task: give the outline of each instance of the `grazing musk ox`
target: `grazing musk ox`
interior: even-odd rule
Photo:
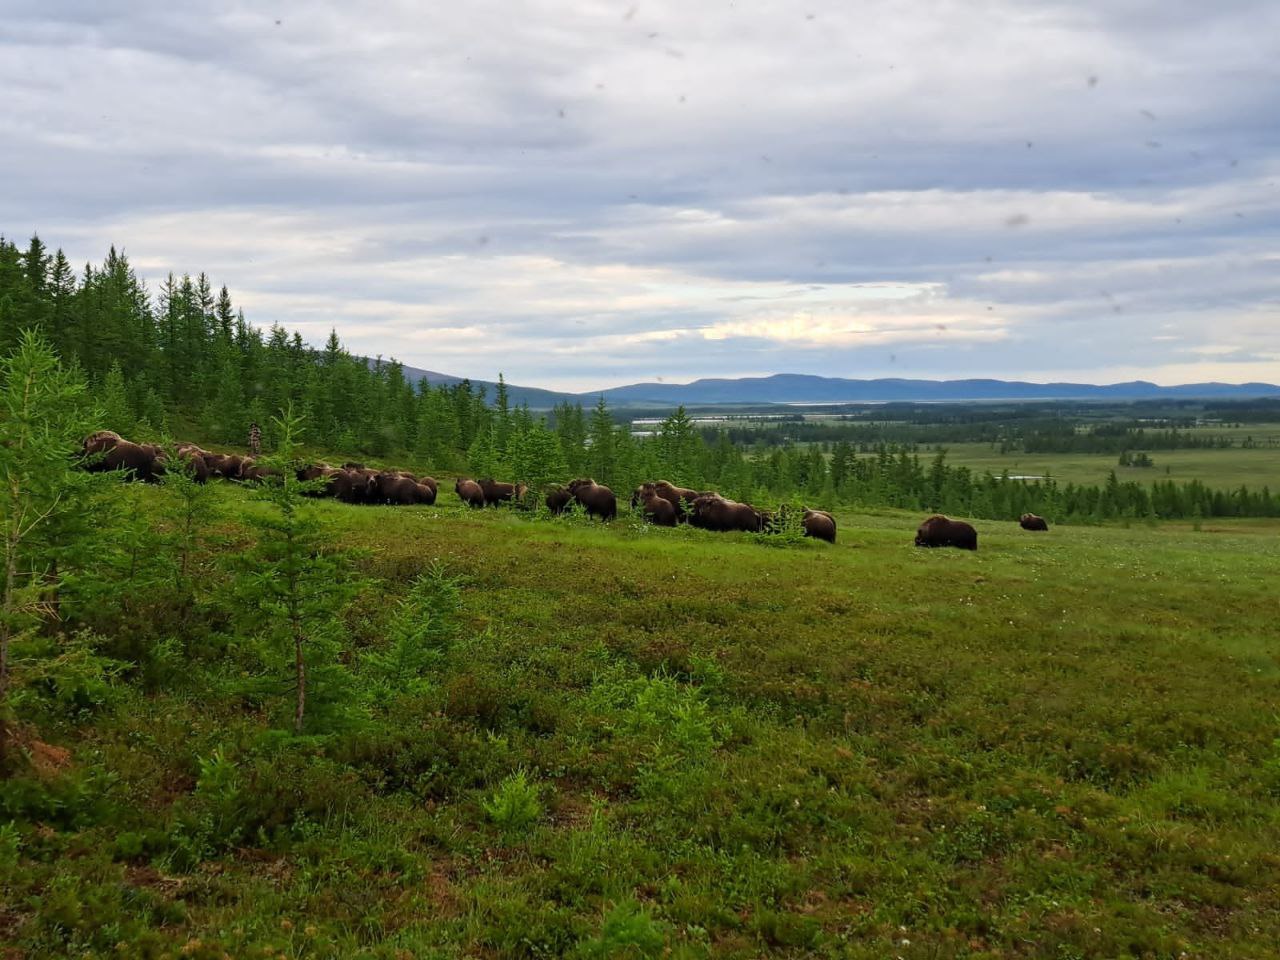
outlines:
[[[716,494],[708,494],[697,497],[692,503],[688,522],[695,527],[716,532],[762,532],[765,524],[765,518],[763,513],[750,505],[728,500]]]
[[[582,505],[589,517],[597,517],[608,522],[616,517],[617,509],[616,497],[611,489],[598,483],[589,478],[579,478],[569,483],[567,489],[575,501]]]
[[[110,431],[99,431],[86,437],[82,444],[80,461],[84,469],[90,472],[124,471],[128,475],[145,482],[155,482],[163,472],[163,463],[158,461],[156,448],[127,441]]]
[[[1019,521],[1022,529],[1030,531],[1048,531],[1048,525],[1045,519],[1037,515],[1029,513],[1026,513],[1021,516]]]
[[[81,456],[88,456],[106,451],[124,439],[120,434],[110,430],[99,430],[85,437],[82,442]]]
[[[244,457],[241,463],[241,480],[253,482],[260,482],[270,477],[277,477],[281,474],[277,469],[263,465],[257,463],[253,457]]]
[[[573,500],[572,494],[565,488],[561,486],[554,486],[546,493],[545,503],[546,507],[552,514],[559,515],[564,513]]]
[[[326,468],[320,475],[328,481],[324,493],[346,504],[358,504],[368,502],[368,479],[359,472],[338,468]]]
[[[413,477],[389,473],[381,473],[374,478],[372,486],[372,501],[378,503],[392,505],[411,505],[420,504],[429,505],[435,502],[435,493],[431,488],[419,483]]]
[[[645,483],[633,493],[631,501],[632,508],[641,507],[644,518],[655,525],[673,527],[677,525],[677,516],[676,507],[667,499],[658,494],[653,483]]]
[[[652,483],[652,487],[656,495],[670,502],[676,511],[678,520],[682,522],[686,520],[693,502],[700,496],[707,495],[711,491],[699,491],[676,486],[667,481],[663,480]]]
[[[210,469],[211,475],[230,480],[240,480],[244,457],[234,454],[226,454],[212,453],[205,457],[206,463]]]
[[[816,510],[804,507],[802,522],[805,536],[826,541],[833,544],[836,542],[836,523],[834,517],[826,511]]]
[[[483,508],[485,504],[485,495],[481,486],[474,480],[462,478],[457,478],[455,482],[455,493],[464,503],[473,508]]]
[[[491,477],[477,481],[483,492],[485,505],[493,505],[514,500],[522,500],[528,488],[523,484],[515,484],[495,481]]]
[[[974,527],[965,522],[954,520],[941,515],[933,515],[922,522],[918,529],[915,539],[915,545],[919,547],[953,547],[977,551],[977,533]]]

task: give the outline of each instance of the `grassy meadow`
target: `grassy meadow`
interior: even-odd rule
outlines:
[[[913,548],[916,515],[841,513],[838,545],[650,528],[625,517],[610,525],[464,510],[447,488],[435,508],[314,506],[366,581],[344,620],[343,655],[362,684],[417,576],[434,569],[434,659],[419,677],[374,688],[364,722],[300,741],[273,732],[273,702],[234,692],[242,669],[234,631],[215,615],[197,646],[174,646],[149,675],[120,677],[109,705],[40,727],[30,777],[4,795],[15,822],[0,828],[0,957],[741,957],[954,958],[1275,957],[1280,937],[1280,650],[1277,640],[1280,524],[1065,527],[1030,535],[1011,523],[977,521],[979,553]],[[247,491],[225,484],[216,489],[220,554],[239,549]],[[159,510],[164,489],[122,489],[140,511]],[[138,634],[164,645],[165,623]],[[1195,451],[1155,455],[1161,467]]]
[[[1252,489],[1280,487],[1280,446],[1262,446],[1247,448],[1154,450],[1149,452],[1155,466],[1147,468],[1118,466],[1116,454],[1000,452],[989,443],[954,443],[944,445],[948,463],[999,476],[1005,470],[1011,475],[1051,476],[1060,483],[1099,485],[1105,483],[1109,472],[1115,471],[1120,480],[1144,483],[1169,480],[1180,482],[1198,480],[1215,489],[1230,489],[1244,485]],[[1254,437],[1273,436],[1280,430],[1266,425],[1262,429],[1214,430],[1209,433],[1229,435],[1251,433]]]

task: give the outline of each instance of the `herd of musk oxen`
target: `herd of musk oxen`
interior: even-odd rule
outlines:
[[[699,491],[660,481],[644,483],[634,491],[629,504],[651,524],[673,527],[680,523],[711,531],[768,533],[784,529],[790,518],[785,505],[774,513],[731,500],[713,491]],[[355,462],[336,467],[321,462],[299,469],[297,479],[314,483],[313,495],[352,504],[431,505],[437,500],[436,479],[399,470],[376,470]],[[165,474],[169,454],[158,445],[132,443],[112,431],[93,432],[83,441],[78,459],[87,471],[119,471],[138,480],[152,483]],[[258,481],[277,473],[252,457],[211,452],[191,443],[179,443],[171,449],[197,483],[217,478],[235,481]],[[609,522],[617,516],[617,498],[610,488],[585,477],[548,489],[544,505],[557,516],[577,505],[590,517]],[[914,545],[977,550],[977,532],[971,524],[935,514],[919,525]],[[458,478],[453,489],[463,503],[476,509],[525,500],[528,490],[525,484]],[[803,508],[800,523],[805,536],[836,543],[836,520],[826,511]],[[1048,531],[1046,520],[1031,513],[1019,518],[1023,530]]]

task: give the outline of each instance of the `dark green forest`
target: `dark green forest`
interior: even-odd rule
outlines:
[[[225,286],[216,287],[206,274],[169,276],[153,291],[138,277],[125,254],[113,247],[101,264],[75,269],[61,250],[51,252],[37,236],[23,246],[0,238],[0,353],[10,353],[25,329],[46,337],[73,375],[84,379],[101,412],[100,426],[141,440],[180,437],[210,444],[243,445],[251,421],[262,425],[266,445],[274,445],[274,417],[290,404],[302,425],[302,444],[314,453],[374,458],[444,474],[468,473],[520,480],[534,487],[586,473],[622,492],[655,477],[760,503],[802,499],[812,504],[898,507],[1004,519],[1030,510],[1060,521],[1280,515],[1280,496],[1267,488],[1216,490],[1197,482],[1120,482],[1114,475],[1102,486],[1017,481],[950,465],[943,452],[921,460],[918,443],[972,440],[1017,444],[1031,452],[1068,451],[1107,452],[1229,443],[1226,439],[1191,436],[1173,426],[1149,430],[1136,421],[1078,429],[1068,420],[1032,414],[1011,429],[972,415],[931,414],[941,422],[882,425],[850,423],[790,424],[782,431],[700,430],[682,407],[665,418],[652,437],[638,437],[601,400],[589,410],[567,402],[542,415],[511,403],[501,377],[494,396],[466,380],[451,386],[409,382],[399,361],[352,356],[334,331],[319,350],[277,324],[263,330],[249,322]]]

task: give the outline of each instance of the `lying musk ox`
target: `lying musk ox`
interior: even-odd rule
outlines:
[[[572,494],[564,487],[557,486],[550,489],[546,494],[545,505],[552,514],[559,515],[566,511],[573,499]]]
[[[829,513],[825,511],[804,508],[802,523],[805,536],[823,540],[833,544],[836,542],[836,523],[834,517]]]
[[[672,527],[678,525],[676,507],[667,499],[657,494],[654,483],[645,483],[633,493],[631,504],[633,509],[640,507],[646,520],[656,525]]]
[[[455,493],[464,503],[473,508],[483,508],[485,504],[485,494],[479,483],[473,480],[461,478],[457,478],[455,482]]]
[[[493,505],[514,500],[522,500],[528,488],[523,484],[515,484],[495,481],[491,477],[477,481],[484,495],[485,505]]]
[[[574,500],[582,505],[589,517],[597,517],[605,521],[613,520],[616,516],[617,510],[616,497],[610,488],[596,483],[592,478],[580,478],[568,483],[568,490]]]
[[[951,519],[941,515],[932,515],[919,526],[914,543],[919,547],[952,547],[977,551],[977,533],[973,526],[965,522]]]
[[[1045,519],[1035,514],[1027,513],[1020,517],[1020,525],[1024,530],[1033,531],[1048,531],[1048,525]]]
[[[716,532],[742,531],[747,532],[761,532],[764,528],[764,515],[758,510],[750,505],[728,500],[716,494],[708,494],[697,497],[691,505],[688,523],[694,526]]]

